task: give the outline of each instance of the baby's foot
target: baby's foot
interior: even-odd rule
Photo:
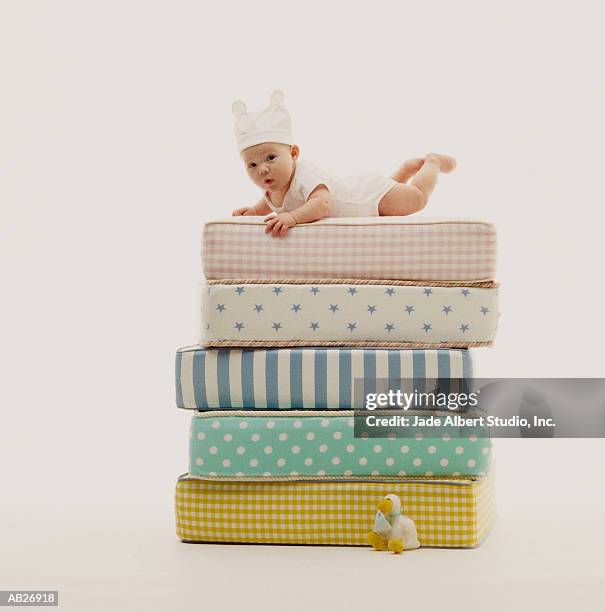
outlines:
[[[455,158],[449,156],[438,154],[430,154],[426,156],[425,162],[439,164],[440,172],[445,173],[449,173],[453,171],[456,166],[456,162]]]

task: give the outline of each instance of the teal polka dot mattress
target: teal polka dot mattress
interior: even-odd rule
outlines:
[[[442,435],[414,433],[405,437],[374,437],[358,431],[355,420],[365,419],[352,411],[339,411],[329,415],[324,411],[284,411],[265,413],[246,411],[196,412],[192,420],[190,439],[189,473],[198,476],[224,478],[275,478],[294,477],[333,478],[343,479],[361,477],[428,476],[468,477],[485,475],[489,469],[491,445],[485,429],[450,426]]]

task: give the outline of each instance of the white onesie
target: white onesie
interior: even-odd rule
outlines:
[[[342,179],[335,177],[320,169],[310,162],[299,159],[296,163],[295,171],[288,191],[285,196],[281,207],[274,206],[266,192],[265,199],[267,204],[275,213],[290,212],[302,206],[307,200],[310,194],[320,185],[326,185],[331,195],[330,217],[346,217],[379,216],[378,205],[383,196],[397,183],[393,179],[387,178],[379,174],[369,174],[357,175]]]

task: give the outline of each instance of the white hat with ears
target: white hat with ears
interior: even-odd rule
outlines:
[[[235,132],[239,153],[252,146],[263,143],[270,142],[280,143],[289,145],[293,144],[291,132],[291,119],[287,110],[283,105],[284,95],[280,90],[276,90],[271,94],[269,106],[261,111],[248,113],[245,104],[240,99],[232,104],[232,112],[236,118],[235,125]]]

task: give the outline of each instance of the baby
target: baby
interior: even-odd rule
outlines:
[[[239,100],[231,106],[236,119],[235,130],[238,147],[249,176],[265,194],[255,206],[238,208],[232,215],[266,215],[266,231],[276,237],[285,235],[291,226],[302,223],[307,223],[326,217],[387,216],[402,216],[411,214],[424,208],[435,186],[440,172],[449,173],[456,167],[455,158],[433,153],[422,158],[408,160],[389,178],[376,174],[367,174],[341,179],[335,177],[300,158],[300,148],[292,141],[289,113],[283,105],[283,93],[274,90],[268,108],[254,113],[247,113],[245,104]]]

